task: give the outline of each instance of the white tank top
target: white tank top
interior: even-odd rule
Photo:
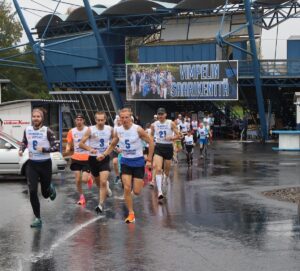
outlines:
[[[90,156],[97,156],[103,153],[108,147],[112,139],[112,127],[108,125],[104,125],[104,128],[101,130],[99,130],[95,125],[90,127],[91,132],[89,142],[90,147],[96,150],[97,150],[97,154],[94,154],[90,153]]]
[[[198,128],[198,132],[200,137],[200,139],[205,139],[208,133],[206,128],[202,127],[204,128]]]
[[[188,127],[188,123],[187,122],[183,122],[181,125],[181,129],[182,133],[187,133],[188,129],[187,125]]]
[[[154,135],[156,139],[156,143],[163,144],[172,144],[172,140],[167,140],[166,137],[171,137],[173,134],[172,125],[172,121],[168,119],[163,123],[162,123],[159,121],[154,122]]]
[[[39,160],[43,160],[50,159],[50,153],[44,153],[37,151],[37,147],[49,148],[50,146],[49,139],[48,141],[47,134],[47,127],[43,125],[40,129],[36,130],[31,126],[28,126],[25,131],[26,131],[26,136],[28,143],[29,159],[32,160],[38,161]]]
[[[185,138],[185,144],[188,145],[193,145],[194,141],[193,143],[193,137],[191,134],[190,136],[186,135]]]
[[[191,122],[192,128],[193,130],[197,130],[198,126],[198,121],[193,121]]]
[[[126,129],[122,126],[116,128],[117,135],[119,139],[119,144],[120,148],[122,151],[122,157],[127,158],[134,158],[143,157],[143,142],[138,133],[138,128],[139,126],[135,124],[131,124],[133,125],[128,129]]]
[[[89,154],[89,151],[83,149],[79,147],[79,143],[84,135],[88,129],[87,125],[86,127],[85,125],[84,127],[81,131],[76,128],[76,127],[71,129],[72,133],[74,149],[74,153],[87,154]],[[87,145],[89,145],[89,142],[86,142]]]

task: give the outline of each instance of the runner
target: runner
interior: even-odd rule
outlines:
[[[197,141],[197,134],[198,126],[198,122],[196,117],[194,117],[191,123],[192,130],[193,134],[193,139],[195,144]]]
[[[193,155],[194,141],[192,133],[191,129],[186,136],[185,135],[185,139],[184,137],[186,153],[188,167],[190,167],[193,163]]]
[[[115,149],[113,150],[112,154],[113,160],[113,164],[115,175],[116,175],[115,180],[115,184],[119,184],[121,180],[120,177],[120,168],[119,164],[121,156],[121,150],[118,145],[117,145]],[[122,125],[121,122],[119,115],[117,115],[115,120],[114,123],[114,132],[116,128]]]
[[[116,128],[112,142],[108,149],[98,157],[101,160],[108,156],[119,142],[122,151],[121,166],[121,176],[124,187],[124,198],[129,212],[128,216],[125,220],[126,223],[131,223],[135,222],[135,216],[133,208],[132,191],[136,195],[140,194],[143,187],[143,183],[145,162],[143,155],[143,140],[149,144],[149,151],[146,166],[151,168],[151,160],[153,153],[154,146],[153,141],[141,127],[133,123],[131,117],[132,113],[129,108],[125,108],[120,111],[120,115],[122,126]]]
[[[75,123],[76,127],[69,130],[67,137],[66,153],[70,153],[70,152],[73,145],[74,152],[71,158],[71,163],[70,167],[71,171],[73,171],[75,175],[75,179],[77,190],[79,194],[79,199],[77,204],[81,205],[85,205],[86,201],[83,193],[82,186],[82,182],[87,183],[89,189],[91,189],[93,184],[93,180],[90,175],[89,165],[88,164],[89,152],[79,147],[79,143],[86,132],[88,128],[85,124],[85,120],[83,114],[77,114],[75,119]]]
[[[27,166],[27,175],[26,173],[29,188],[30,200],[34,215],[36,217],[30,226],[33,227],[38,228],[42,226],[42,222],[40,214],[40,204],[38,194],[38,182],[40,182],[42,194],[44,198],[49,198],[53,201],[56,197],[56,191],[54,186],[51,182],[52,176],[52,162],[50,156],[50,152],[54,152],[58,151],[59,147],[54,134],[51,129],[43,125],[44,117],[44,113],[43,109],[35,108],[32,112],[32,126],[28,126],[25,130],[21,146],[19,152],[19,156],[22,156],[26,148],[28,148],[29,154],[29,158]]]
[[[108,147],[112,139],[113,132],[113,128],[109,125],[105,125],[107,118],[105,112],[95,112],[95,119],[96,125],[89,127],[85,134],[80,142],[79,147],[86,150],[90,151],[89,161],[90,169],[92,174],[99,189],[99,203],[95,210],[97,214],[102,213],[103,211],[103,205],[107,195],[111,197],[112,193],[109,187],[109,181],[108,181],[110,169],[110,157],[108,156],[104,159],[100,159],[105,151]],[[88,140],[89,145],[85,144]]]
[[[203,149],[205,155],[207,154],[206,151],[208,140],[209,133],[207,129],[207,128],[204,127],[203,123],[200,123],[199,126],[197,133],[198,132],[199,141],[200,151],[200,158],[204,158],[203,153]]]
[[[151,135],[156,137],[156,142],[153,161],[155,166],[156,174],[156,181],[158,192],[158,199],[162,200],[164,197],[162,190],[162,186],[165,190],[167,183],[168,185],[168,180],[170,171],[171,161],[173,157],[173,140],[177,139],[180,136],[175,123],[172,120],[166,119],[167,115],[165,108],[160,108],[157,110],[158,120],[151,125]],[[164,177],[162,174],[162,169],[164,166]],[[175,133],[175,135],[172,134]]]

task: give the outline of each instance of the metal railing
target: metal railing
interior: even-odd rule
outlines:
[[[260,60],[260,73],[262,78],[285,78],[292,77],[292,78],[299,77],[300,79],[300,59],[293,60]],[[252,62],[251,60],[239,60],[239,78],[249,78],[254,77]],[[114,77],[118,80],[126,80],[126,66],[123,64],[119,64],[117,65],[112,65],[113,73]]]

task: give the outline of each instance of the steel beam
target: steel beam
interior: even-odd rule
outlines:
[[[256,92],[258,107],[259,115],[260,119],[261,131],[262,140],[265,141],[268,137],[268,133],[266,123],[265,111],[264,104],[264,100],[262,92],[262,87],[260,75],[260,68],[259,61],[257,56],[257,52],[254,33],[253,22],[251,7],[250,0],[244,0],[246,18],[247,18],[248,31],[251,50],[252,54],[252,58],[253,62],[252,61],[254,71],[255,81]]]
[[[40,48],[39,44],[35,42],[31,34],[31,33],[21,9],[17,0],[13,0],[14,5],[20,19],[22,25],[30,44],[32,47],[34,55],[38,65],[39,66],[42,73],[46,82],[48,89],[51,90],[52,88],[50,83],[49,82],[46,70],[45,68],[41,57],[39,48]]]
[[[88,16],[90,24],[94,33],[97,43],[98,47],[98,51],[103,57],[104,61],[104,65],[106,66],[108,76],[116,102],[117,106],[118,109],[122,107],[123,103],[115,81],[112,70],[112,66],[105,47],[97,25],[90,5],[89,0],[83,0],[86,12]]]

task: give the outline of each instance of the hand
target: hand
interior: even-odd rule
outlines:
[[[146,162],[146,168],[147,166],[150,170],[151,168],[151,162],[149,161]]]
[[[35,149],[39,152],[43,152],[43,147],[38,147]]]
[[[173,136],[166,136],[165,139],[168,140],[173,140]]]
[[[98,155],[96,159],[99,161],[102,161],[106,156],[102,154],[99,155],[99,157]]]
[[[23,155],[23,151],[21,150],[20,149],[18,153],[21,158]]]
[[[97,154],[97,150],[93,149],[91,149],[90,152],[92,154]]]

